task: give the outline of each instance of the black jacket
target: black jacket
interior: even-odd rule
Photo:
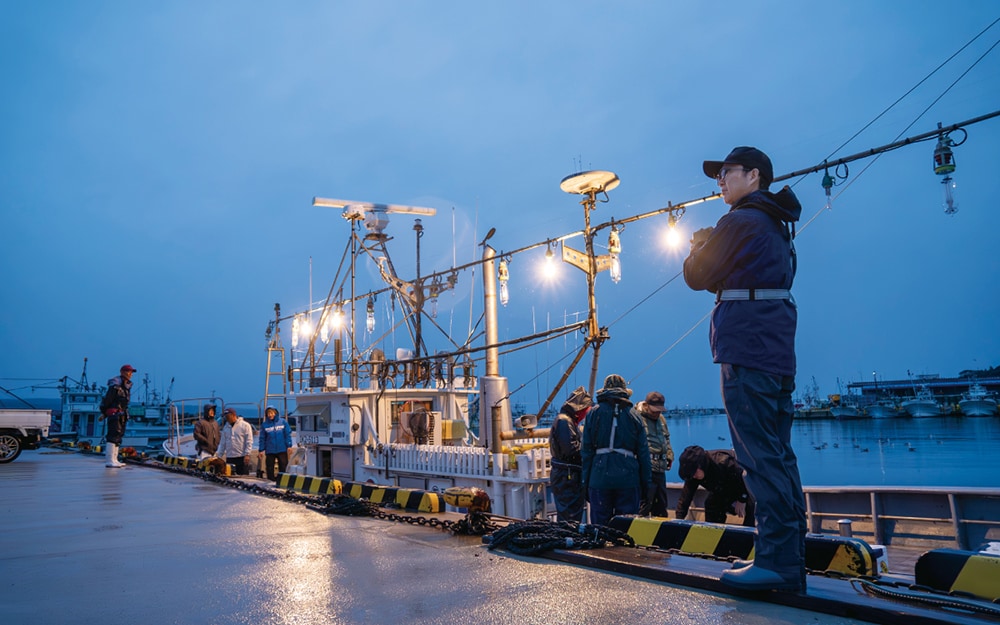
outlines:
[[[676,509],[676,515],[679,520],[686,517],[695,494],[699,486],[703,487],[716,497],[731,502],[747,502],[748,494],[742,478],[742,471],[738,465],[733,450],[707,450],[707,462],[703,469],[705,475],[702,480],[690,479],[685,481]]]

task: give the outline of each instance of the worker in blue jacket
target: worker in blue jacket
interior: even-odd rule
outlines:
[[[285,418],[280,416],[278,410],[273,406],[268,406],[265,410],[265,419],[260,426],[258,453],[264,454],[266,474],[269,480],[276,480],[275,463],[277,463],[277,471],[282,473],[286,471],[288,463],[288,449],[292,446],[291,427],[289,423]]]
[[[790,444],[793,409],[792,395],[796,367],[794,345],[798,312],[790,292],[797,268],[793,241],[793,224],[800,219],[801,205],[787,185],[775,194],[768,190],[774,176],[770,157],[756,148],[743,146],[734,148],[723,161],[703,161],[703,173],[716,180],[729,211],[718,220],[716,227],[699,230],[692,237],[690,254],[684,263],[684,279],[692,289],[713,292],[716,301],[709,333],[714,362],[720,363],[722,393],[738,463],[744,472],[744,481],[756,504],[757,530],[753,565],[723,572],[721,582],[745,590],[776,589],[798,591],[805,589],[804,551],[806,522],[804,497],[795,453]]]

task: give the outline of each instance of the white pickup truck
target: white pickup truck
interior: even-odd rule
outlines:
[[[11,462],[18,457],[23,449],[37,449],[41,440],[47,437],[51,421],[51,410],[23,409],[0,409],[0,464]]]

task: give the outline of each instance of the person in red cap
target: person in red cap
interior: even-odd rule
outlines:
[[[716,296],[709,337],[714,361],[720,364],[722,393],[738,464],[743,471],[745,484],[756,504],[755,558],[751,566],[722,572],[721,583],[745,590],[806,590],[804,542],[807,530],[805,502],[796,456],[789,441],[794,411],[792,397],[796,367],[794,345],[798,313],[790,292],[797,266],[794,244],[794,223],[800,219],[801,205],[788,185],[774,194],[768,189],[774,178],[770,157],[755,147],[739,146],[721,161],[703,161],[703,172],[718,183],[724,202],[731,207],[714,228],[701,229],[692,236],[690,253],[683,265],[684,280],[692,289],[710,291]]]
[[[121,443],[129,416],[130,393],[132,385],[131,378],[136,369],[129,364],[124,364],[120,369],[120,375],[112,378],[108,382],[108,388],[100,405],[101,417],[106,423],[106,468],[118,468],[127,466],[118,460],[118,450]]]

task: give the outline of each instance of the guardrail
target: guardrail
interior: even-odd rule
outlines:
[[[954,547],[966,550],[975,550],[983,543],[1000,540],[1000,488],[916,488],[894,487],[806,487],[805,491],[808,528],[811,533],[840,534],[840,520],[851,520],[853,535],[875,544],[933,548]],[[706,493],[702,488],[697,494],[692,508],[697,519],[703,512],[703,504]],[[682,484],[668,484],[672,503],[679,497]]]

